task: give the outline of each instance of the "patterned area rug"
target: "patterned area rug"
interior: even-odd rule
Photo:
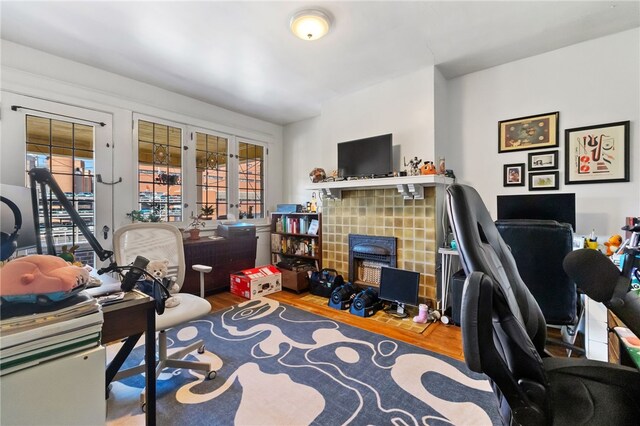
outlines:
[[[384,312],[383,310],[380,310],[372,316],[367,318],[367,319],[414,332],[420,334],[424,332],[431,323],[422,324],[413,322],[413,316],[417,315],[417,312],[408,311],[410,315],[406,318],[397,318]],[[308,294],[299,299],[320,306],[328,306],[328,298],[311,294]]]
[[[219,375],[214,380],[205,380],[200,372],[167,369],[158,379],[157,423],[162,425],[181,424],[198,425],[354,425],[377,424],[416,425],[479,425],[500,424],[495,398],[485,377],[469,371],[463,363],[419,348],[309,313],[266,298],[242,303],[167,332],[173,351],[199,337],[205,340],[208,350],[197,358],[212,362]],[[144,417],[139,404],[139,394],[145,379],[140,375],[114,383],[108,403],[108,425],[144,424]],[[137,347],[127,361],[129,366],[142,362],[143,348]],[[110,347],[114,354],[117,348]]]

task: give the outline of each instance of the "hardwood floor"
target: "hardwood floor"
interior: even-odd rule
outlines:
[[[463,361],[461,334],[460,328],[452,325],[448,326],[439,322],[432,324],[421,334],[386,325],[353,315],[345,311],[340,311],[327,307],[320,306],[301,300],[306,293],[298,294],[288,291],[283,291],[267,296],[272,299],[307,311],[322,316],[395,339],[438,353]],[[212,304],[212,311],[216,311],[245,301],[245,299],[226,291],[207,297],[208,301]]]
[[[303,296],[308,293],[297,294],[286,290],[267,296],[270,298],[312,313],[342,322],[350,325],[408,343],[438,353],[460,360],[464,360],[461,337],[461,327],[450,325],[445,325],[439,322],[432,324],[421,334],[386,325],[353,315],[345,311],[339,311],[326,306],[321,306],[302,300]],[[226,308],[247,300],[226,291],[207,297],[212,306],[212,312]],[[562,357],[568,355],[563,347],[549,343],[546,348],[554,356]],[[560,331],[548,327],[548,337],[560,339]],[[583,338],[580,334],[575,344],[584,348]],[[580,356],[573,352],[572,357]]]

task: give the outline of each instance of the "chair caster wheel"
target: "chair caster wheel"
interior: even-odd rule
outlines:
[[[208,380],[212,380],[217,376],[217,372],[215,371],[209,371],[206,375],[206,379]]]
[[[199,347],[197,351],[199,354],[203,354],[205,351],[205,345],[203,345]]]

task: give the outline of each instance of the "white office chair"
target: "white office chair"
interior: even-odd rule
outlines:
[[[176,284],[181,288],[183,284],[185,273],[185,264],[182,235],[175,226],[163,223],[136,223],[121,227],[114,234],[114,251],[116,262],[119,266],[129,265],[135,260],[136,256],[143,256],[150,260],[169,259],[169,266],[168,277],[176,277]],[[204,372],[207,379],[213,379],[216,374],[209,363],[190,361],[182,359],[188,354],[197,349],[199,353],[204,353],[204,342],[199,340],[169,355],[167,353],[167,341],[166,330],[180,325],[201,317],[209,313],[211,309],[210,303],[204,297],[203,272],[211,272],[211,267],[200,265],[194,265],[194,269],[200,272],[201,278],[200,297],[186,293],[178,293],[174,295],[180,298],[180,304],[171,308],[166,308],[162,315],[156,315],[156,330],[159,334],[158,339],[158,359],[156,369],[156,377],[166,368],[178,368],[199,370]],[[117,373],[114,380],[120,379],[144,372],[144,364]],[[145,390],[141,394],[141,403],[144,410],[145,404]]]

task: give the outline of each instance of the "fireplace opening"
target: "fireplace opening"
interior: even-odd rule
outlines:
[[[395,237],[389,237],[353,234],[349,234],[349,278],[353,284],[362,287],[370,286],[379,288],[380,283],[381,269],[383,266],[396,267],[397,261],[397,245]]]

